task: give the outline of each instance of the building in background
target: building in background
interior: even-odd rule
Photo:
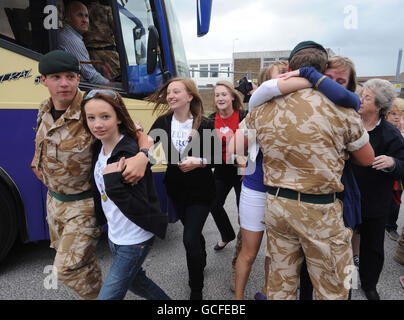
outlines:
[[[396,82],[396,77],[394,76],[362,76],[358,77],[359,89],[357,92],[361,89],[362,85],[368,80],[375,78],[387,80],[389,81],[395,86],[396,90],[397,96],[401,98],[404,98],[404,72],[399,74],[398,78],[398,82]]]
[[[237,86],[240,79],[245,76],[250,80],[254,81],[258,76],[261,69],[266,67],[279,60],[288,60],[291,50],[279,50],[275,51],[247,52],[233,52],[233,59],[209,59],[189,60],[188,63],[191,77],[196,83],[201,94],[203,101],[205,110],[209,112],[214,110],[213,87],[219,80],[227,80]],[[395,76],[384,76],[358,77],[359,85],[362,83],[371,78],[380,78],[388,80],[396,85],[396,89],[399,96],[404,98],[404,72],[399,75],[399,83],[395,84]],[[330,58],[336,54],[331,48],[326,48]],[[360,85],[357,89],[360,90]]]
[[[291,50],[276,50],[274,51],[245,52],[237,52],[233,53],[234,77],[234,84],[237,84],[240,79],[245,75],[250,80],[257,79],[259,73],[261,69],[266,67],[279,60],[288,60]],[[333,50],[329,48],[325,49],[327,50],[329,57],[336,55]]]
[[[215,110],[214,103],[213,88],[218,81],[226,80],[233,83],[233,67],[232,58],[226,59],[210,59],[188,60],[190,75],[197,85],[203,101],[203,105],[206,112],[209,113]]]
[[[224,80],[228,81],[233,82],[233,67],[232,58],[226,59],[211,59],[189,60],[188,63],[191,77],[196,83],[199,89],[200,88],[212,87],[217,83],[215,82]]]

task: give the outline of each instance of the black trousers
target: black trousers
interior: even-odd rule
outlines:
[[[399,204],[398,204],[393,200],[392,199],[389,212],[386,218],[386,224],[385,229],[388,231],[393,231],[394,229],[396,232],[398,227],[397,222],[399,214],[400,206]]]
[[[386,216],[383,216],[378,218],[370,218],[362,217],[362,223],[360,227],[360,252],[359,257],[360,259],[359,272],[362,289],[366,291],[376,290],[376,286],[383,268],[384,258],[384,247],[385,225]]]
[[[201,292],[203,287],[204,277],[204,269],[206,265],[206,259],[205,240],[202,234],[202,230],[206,221],[209,211],[209,206],[200,204],[180,203],[173,201],[173,205],[177,215],[184,226],[183,237],[183,242],[186,252],[186,257],[189,276],[189,285],[192,292]]]
[[[224,166],[219,169],[215,169],[214,176],[215,180],[216,194],[214,201],[212,203],[210,210],[217,226],[221,236],[221,240],[224,242],[229,242],[235,239],[235,233],[232,226],[227,214],[223,207],[226,199],[228,195],[232,188],[234,188],[236,194],[237,204],[237,208],[239,205],[241,189],[241,177],[237,173],[237,167],[230,165]]]

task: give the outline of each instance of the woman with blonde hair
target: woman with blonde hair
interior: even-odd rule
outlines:
[[[214,127],[221,142],[222,150],[222,159],[221,164],[215,165],[214,176],[216,195],[210,210],[221,235],[220,241],[215,245],[214,250],[218,251],[223,249],[229,242],[235,239],[235,234],[233,228],[226,212],[223,207],[226,199],[232,188],[234,188],[238,207],[241,188],[241,176],[239,176],[237,170],[238,163],[233,159],[228,151],[227,145],[237,129],[240,121],[244,118],[247,113],[244,109],[240,95],[231,83],[227,81],[218,81],[214,88],[214,101],[216,112],[212,113],[208,118],[214,121]]]
[[[262,164],[263,156],[258,145],[255,152],[249,156],[246,171],[250,168],[256,168],[252,174],[246,174],[243,179],[240,197],[240,217],[241,247],[239,255],[236,252],[237,258],[235,269],[235,299],[240,300],[244,298],[244,292],[251,270],[252,264],[254,263],[260,247],[265,228],[264,219],[267,187],[264,185]],[[266,81],[274,77],[287,71],[288,62],[280,60],[260,71],[258,79],[259,86]],[[266,282],[269,262],[269,258],[265,257],[265,283],[262,288],[262,292],[257,292],[254,297],[257,300],[266,300]],[[232,147],[234,140],[229,148],[234,149]]]
[[[211,156],[215,153],[212,149],[205,151],[203,129],[213,130],[211,122],[203,116],[203,107],[201,97],[193,80],[185,78],[173,78],[164,84],[146,100],[155,103],[154,112],[160,109],[160,115],[151,127],[149,134],[154,140],[156,145],[161,142],[166,156],[167,168],[164,180],[168,195],[173,204],[177,216],[181,221],[184,227],[183,236],[183,241],[186,252],[186,257],[189,276],[189,285],[191,289],[190,300],[202,300],[202,293],[204,278],[204,269],[206,265],[205,239],[201,233],[209,212],[210,205],[215,195],[214,181],[211,166]],[[210,134],[209,139],[214,139]]]
[[[330,79],[335,81],[344,87],[348,90],[352,92],[356,92],[357,86],[357,78],[355,66],[352,60],[347,57],[338,55],[329,58],[327,68],[324,74],[330,78]]]

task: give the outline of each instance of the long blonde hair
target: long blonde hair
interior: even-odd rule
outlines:
[[[146,98],[147,101],[155,103],[153,114],[159,109],[158,116],[168,114],[173,112],[168,105],[167,100],[167,89],[170,84],[176,81],[183,83],[188,94],[190,94],[193,98],[190,103],[190,111],[194,119],[192,129],[197,130],[200,125],[204,111],[203,106],[202,99],[196,86],[194,81],[189,78],[172,78],[161,86],[155,93],[150,96]]]
[[[358,84],[355,66],[352,60],[347,57],[339,55],[337,55],[330,58],[329,57],[328,64],[328,68],[341,68],[344,70],[349,71],[349,78],[347,86],[347,89],[350,91],[355,92],[357,88],[357,84]]]
[[[238,92],[234,87],[233,84],[228,81],[222,80],[224,81],[218,81],[215,86],[214,89],[218,86],[223,86],[227,88],[234,99],[232,103],[233,109],[235,111],[239,111],[244,109],[244,108],[241,97]],[[214,105],[217,112],[218,110],[215,101],[214,100]]]
[[[269,66],[261,70],[258,76],[258,86],[259,86],[264,82],[271,79],[272,77],[272,72],[276,66],[279,69],[280,73],[284,73],[287,72],[288,64],[289,63],[285,60],[280,60],[273,63]]]

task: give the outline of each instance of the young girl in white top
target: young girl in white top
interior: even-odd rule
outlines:
[[[142,268],[142,264],[151,248],[155,235],[164,238],[167,225],[167,216],[161,212],[149,165],[142,178],[135,185],[125,184],[121,174],[125,165],[125,159],[139,153],[139,144],[144,144],[145,138],[147,143],[147,135],[136,130],[121,97],[117,92],[107,89],[96,89],[90,91],[84,96],[82,104],[85,126],[98,140],[93,145],[93,172],[92,181],[94,202],[97,219],[102,223],[108,222],[108,232],[109,244],[113,257],[113,262],[99,294],[98,300],[109,300],[124,299],[127,289],[146,299],[165,300],[169,298],[159,286],[146,276],[145,272]]]

